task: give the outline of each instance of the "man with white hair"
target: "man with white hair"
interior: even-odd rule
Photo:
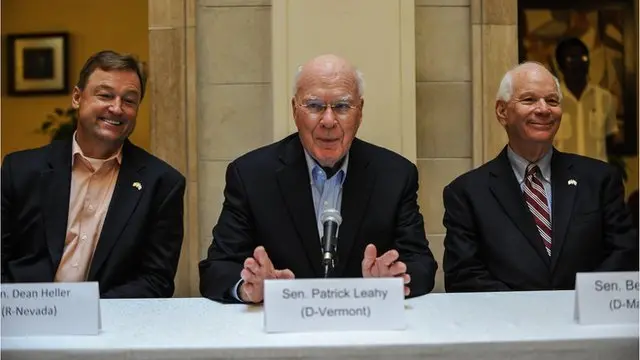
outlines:
[[[200,289],[203,296],[221,302],[261,303],[264,298],[264,279],[318,278],[324,275],[321,241],[323,233],[323,215],[332,210],[339,211],[343,220],[339,227],[336,264],[331,277],[399,277],[405,280],[404,296],[419,296],[432,291],[437,266],[426,240],[423,220],[417,204],[418,174],[415,165],[397,154],[355,138],[362,119],[363,99],[363,76],[344,59],[333,55],[322,55],[303,65],[296,76],[295,94],[290,103],[298,132],[276,143],[253,151],[232,162],[227,170],[223,209],[213,232],[213,239],[206,259],[200,263]]]
[[[496,102],[496,117],[507,133],[509,142],[495,159],[455,179],[443,192],[445,211],[443,222],[446,228],[444,263],[446,292],[574,289],[577,272],[638,270],[638,237],[624,203],[623,182],[614,168],[601,161],[577,155],[559,152],[552,145],[562,117],[562,96],[558,80],[540,64],[529,62],[520,65],[506,73],[500,85]]]

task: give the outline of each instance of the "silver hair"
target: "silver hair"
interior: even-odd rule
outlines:
[[[355,72],[357,84],[358,97],[363,97],[364,93],[364,76],[362,72],[358,69],[356,67]],[[293,94],[296,94],[298,90],[298,82],[303,69],[303,66],[299,66],[297,69],[295,76],[294,74],[293,87]]]
[[[507,71],[503,77],[500,83],[498,91],[496,96],[496,100],[501,100],[506,102],[510,101],[513,95],[513,86],[512,82],[513,78],[513,73],[525,66],[528,66],[534,64],[544,67],[543,65],[537,62],[532,61],[528,61],[520,64]],[[551,74],[556,86],[558,96],[560,101],[562,101],[563,96],[558,78],[552,74]]]

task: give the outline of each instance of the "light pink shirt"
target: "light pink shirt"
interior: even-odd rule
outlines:
[[[122,160],[121,149],[113,156],[105,160],[101,159],[95,159],[85,156],[77,141],[74,132],[72,150],[72,170],[67,229],[63,255],[54,280],[58,282],[77,282],[86,280],[95,249],[98,242],[109,205],[112,197]]]

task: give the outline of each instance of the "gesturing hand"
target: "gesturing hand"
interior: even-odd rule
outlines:
[[[405,286],[404,287],[405,296],[409,296],[410,290],[408,286],[406,285],[410,283],[410,275],[406,273],[407,269],[406,265],[402,261],[397,261],[399,257],[399,253],[395,250],[390,250],[386,252],[379,257],[377,257],[377,249],[373,244],[369,244],[365,249],[364,256],[362,263],[362,271],[363,277],[403,277]]]
[[[254,251],[253,256],[246,259],[244,263],[244,267],[240,274],[243,281],[239,293],[241,299],[245,302],[259,303],[263,301],[264,297],[264,279],[291,279],[296,278],[290,269],[278,270],[275,269],[263,246],[258,246]]]

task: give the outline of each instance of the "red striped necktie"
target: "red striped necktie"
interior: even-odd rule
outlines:
[[[524,185],[524,194],[525,200],[537,226],[538,231],[542,239],[548,255],[551,256],[552,235],[551,218],[547,199],[543,184],[537,176],[539,173],[539,167],[534,164],[530,164],[527,168]]]

